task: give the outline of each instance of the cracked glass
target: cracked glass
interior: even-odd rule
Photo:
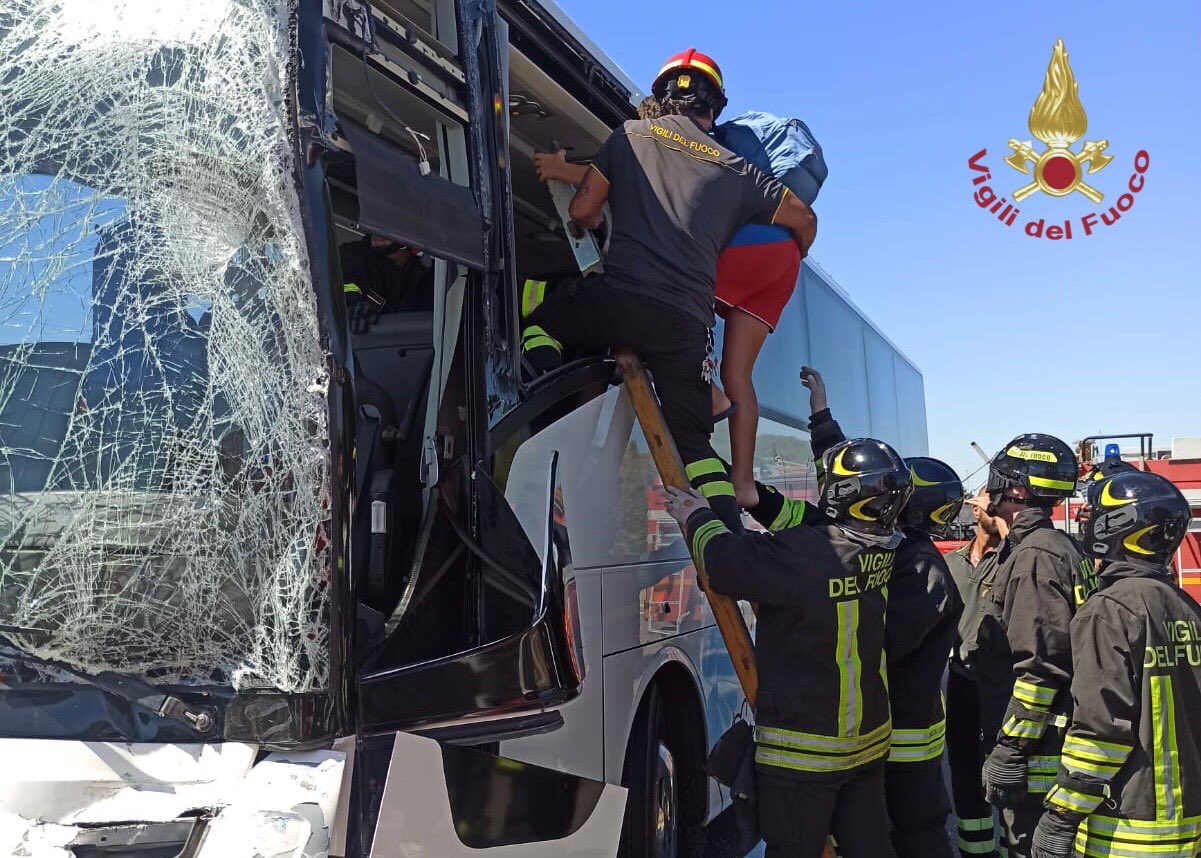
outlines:
[[[88,671],[132,671],[155,681],[306,692],[328,683],[327,544],[323,534],[329,508],[326,370],[293,176],[289,112],[293,11],[288,0],[7,0],[0,9],[0,634],[23,650]]]

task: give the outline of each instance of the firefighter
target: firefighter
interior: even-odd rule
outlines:
[[[1150,472],[1124,471],[1090,484],[1089,497],[1093,512],[1081,535],[1088,552],[1100,561],[1099,586],[1071,622],[1073,710],[1056,783],[1046,797],[1046,809],[1033,837],[1034,858],[1065,858],[1069,855],[1164,858],[1193,858],[1201,849],[1201,707],[1201,607],[1178,586],[1168,565],[1189,526],[1190,504],[1171,482]]]
[[[980,775],[985,758],[995,736],[990,736],[987,749],[983,746],[982,703],[976,676],[978,660],[978,631],[982,616],[983,599],[994,584],[997,568],[997,552],[1003,537],[1003,522],[987,513],[988,495],[983,490],[966,502],[976,521],[976,529],[972,540],[961,548],[947,554],[945,558],[964,605],[951,658],[946,691],[947,721],[946,738],[953,802],[957,821],[959,850],[963,858],[987,858],[995,855],[996,836],[992,807],[984,797]]]
[[[1054,780],[1071,702],[1068,688],[1071,674],[1070,622],[1077,604],[1088,594],[1093,565],[1082,558],[1073,541],[1050,520],[1053,509],[1076,490],[1077,458],[1065,442],[1046,434],[1024,434],[1012,440],[991,460],[987,487],[990,499],[989,513],[1000,517],[1009,528],[999,553],[996,580],[986,599],[980,630],[981,663],[978,678],[985,701],[985,730],[996,742],[984,763],[982,780],[987,799],[1001,809],[1001,841],[1011,858],[1028,858],[1043,799]]]
[[[365,235],[360,240],[343,244],[339,249],[347,306],[365,309],[375,315],[389,313],[433,310],[434,293],[434,270],[429,261],[412,248],[379,236]]]
[[[900,536],[894,524],[912,489],[908,469],[890,446],[876,440],[858,439],[837,444],[826,453],[817,509],[760,485],[752,515],[773,533],[732,534],[698,493],[668,489],[668,510],[686,532],[694,559],[715,592],[759,603],[755,650],[759,674],[755,737],[759,822],[768,858],[818,858],[832,832],[843,858],[886,858],[895,854],[889,841],[883,771],[891,735],[884,647],[886,593]]]
[[[895,569],[888,587],[886,637],[887,664],[893,728],[891,749],[886,767],[886,793],[893,845],[899,858],[953,858],[954,852],[945,827],[950,808],[942,766],[946,724],[941,685],[964,606],[946,563],[930,537],[944,537],[962,508],[964,489],[954,470],[941,461],[923,456],[905,459],[914,489],[900,517],[902,539],[896,553]],[[828,407],[825,383],[816,369],[802,367],[801,381],[810,391],[810,436],[815,458],[845,437]]]
[[[606,200],[614,213],[604,275],[582,279],[575,287],[556,290],[524,321],[523,350],[529,362],[541,372],[561,364],[564,344],[593,349],[627,346],[641,353],[654,379],[667,425],[683,458],[690,481],[703,492],[731,529],[741,529],[740,514],[727,468],[709,443],[713,427],[710,350],[717,256],[735,232],[748,222],[787,226],[804,256],[815,235],[816,221],[809,207],[778,182],[716,143],[707,133],[725,103],[720,70],[710,58],[691,50],[669,61],[655,83],[665,116],[627,122],[603,144],[569,205],[570,217],[589,230],[599,227]]]

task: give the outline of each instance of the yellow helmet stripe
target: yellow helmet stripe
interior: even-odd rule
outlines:
[[[840,476],[857,476],[860,472],[847,469],[843,463],[843,459],[850,448],[845,446],[838,454],[833,462],[832,469],[833,473]]]
[[[1115,498],[1111,493],[1112,481],[1104,483],[1100,499],[1102,506],[1107,507],[1117,507],[1126,505],[1137,502],[1136,498],[1123,499]]]
[[[719,88],[724,89],[724,81],[719,71],[714,67],[704,62],[698,60],[694,57],[689,64],[689,68],[697,68],[709,74],[717,84]],[[667,63],[661,68],[657,77],[661,77],[667,72],[675,68],[683,66],[685,62],[682,58]]]
[[[930,514],[930,518],[936,523],[940,525],[945,525],[949,523],[947,519],[953,507],[958,506],[958,501],[952,501],[943,505],[936,509]]]
[[[1038,487],[1064,490],[1069,491],[1075,488],[1075,482],[1058,480],[1033,476],[1029,476],[1028,479],[1031,484]]]
[[[867,514],[862,508],[876,498],[870,497],[852,504],[849,509],[849,513],[854,517],[860,520],[872,522],[878,519]]]
[[[1053,463],[1059,462],[1055,454],[1049,451],[1029,450],[1024,450],[1012,445],[1006,452],[1009,457],[1032,461],[1037,461]]]
[[[927,481],[919,477],[914,468],[910,465],[910,473],[911,481],[915,487],[926,487],[938,485],[938,481]]]
[[[1151,525],[1135,532],[1126,537],[1123,541],[1123,546],[1127,549],[1133,552],[1145,555],[1153,555],[1154,551],[1144,548],[1139,544],[1139,540],[1146,534],[1155,529],[1159,525]]]

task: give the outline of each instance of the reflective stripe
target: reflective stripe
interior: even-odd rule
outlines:
[[[540,326],[535,325],[524,328],[522,350],[527,351],[542,347],[551,347],[557,352],[562,353],[562,344],[549,335],[545,329]]]
[[[959,819],[957,824],[960,830],[967,831],[993,831],[994,827],[994,820],[990,815],[989,817],[977,818]]]
[[[1011,715],[1002,728],[1003,734],[1009,737],[1024,739],[1037,739],[1041,737],[1045,729],[1045,722],[1020,719]]]
[[[890,762],[917,762],[931,760],[942,755],[945,745],[945,719],[930,727],[921,729],[893,729],[889,759]]]
[[[1107,781],[1117,774],[1121,766],[1120,764],[1096,763],[1080,759],[1065,751],[1061,759],[1063,767],[1071,773],[1082,773],[1095,776]]]
[[[720,459],[714,458],[708,458],[687,464],[685,468],[686,475],[690,481],[695,480],[700,477],[715,474],[727,474],[726,465]]]
[[[344,283],[343,289],[344,293],[361,294],[363,289],[357,284],[352,282]]]
[[[1152,714],[1153,722],[1153,760],[1156,795],[1157,819],[1172,821],[1179,819],[1183,812],[1179,758],[1176,740],[1174,700],[1171,675],[1152,675],[1151,680]]]
[[[1071,482],[1033,476],[1026,477],[1032,485],[1045,488],[1057,489],[1069,491],[1075,489],[1075,483]]]
[[[698,527],[691,537],[692,556],[699,571],[704,572],[704,553],[709,541],[717,534],[729,531],[720,520],[711,520]]]
[[[1027,777],[1028,791],[1032,793],[1045,793],[1055,786],[1059,767],[1059,757],[1055,755],[1037,755],[1027,758]]]
[[[1064,746],[1064,753],[1070,753],[1075,757],[1096,762],[1111,762],[1119,765],[1123,764],[1132,750],[1132,746],[1086,738],[1070,733],[1065,739]]]
[[[887,721],[883,724],[862,736],[838,737],[790,730],[782,728],[755,726],[755,741],[760,744],[777,746],[783,749],[797,749],[819,753],[840,754],[855,754],[877,744],[881,741],[890,737],[892,731],[891,722]]]
[[[1031,708],[1042,709],[1049,708],[1055,697],[1056,689],[1038,686],[1023,680],[1019,679],[1014,682],[1013,697],[1023,704]]]
[[[1094,813],[1086,818],[1078,829],[1075,845],[1077,853],[1096,858],[1141,858],[1146,855],[1161,858],[1194,858],[1201,846],[1201,817],[1191,817],[1173,821],[1151,821],[1120,819]]]
[[[527,279],[523,286],[521,312],[523,318],[529,316],[544,300],[547,281],[533,280]]]
[[[1103,802],[1104,796],[1095,796],[1084,793],[1056,784],[1048,793],[1046,801],[1050,804],[1063,808],[1069,811],[1089,815]]]
[[[806,510],[806,505],[804,501],[795,501],[784,497],[784,503],[775,520],[771,523],[769,530],[775,532],[799,525],[802,521]]]
[[[699,492],[706,498],[721,496],[735,497],[735,492],[731,481],[714,481],[699,485]]]
[[[838,728],[840,736],[855,736],[859,732],[862,716],[862,701],[861,690],[862,666],[858,648],[859,605],[857,600],[837,602],[837,646],[836,655],[839,673],[839,693]]]
[[[994,853],[995,849],[995,845],[991,840],[987,841],[974,842],[959,838],[958,845],[961,852],[972,854],[990,855]]]

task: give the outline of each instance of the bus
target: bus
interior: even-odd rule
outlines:
[[[668,523],[648,450],[608,357],[588,354],[538,378],[521,362],[519,284],[573,271],[571,243],[532,167],[533,153],[563,148],[585,161],[639,100],[638,87],[553,4],[544,0],[213,0],[185,5],[160,0],[12,0],[0,16],[0,536],[0,850],[86,855],[367,855],[694,856],[729,797],[702,773],[704,755],[745,704],[674,523]],[[796,296],[762,358],[759,477],[801,494],[813,486],[799,364],[822,367],[844,429],[887,439],[909,456],[926,452],[922,376],[816,264],[806,263]],[[349,302],[352,267],[396,279],[397,300]]]

